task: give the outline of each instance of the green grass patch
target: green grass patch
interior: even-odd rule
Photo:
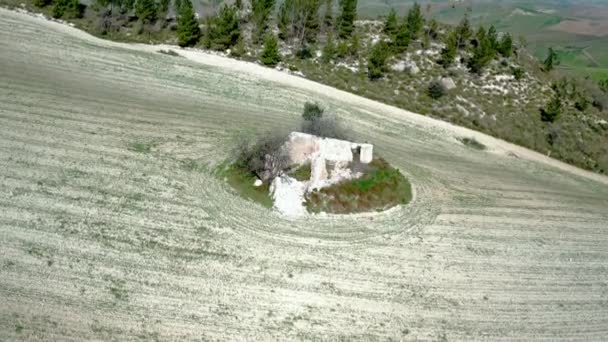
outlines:
[[[129,145],[128,147],[130,151],[132,151],[140,153],[150,153],[153,146],[154,148],[155,144],[151,142],[135,142],[130,144]]]
[[[485,150],[486,148],[486,146],[481,143],[474,138],[472,137],[470,138],[463,138],[459,139],[464,145],[473,149],[480,150]]]
[[[294,178],[299,181],[306,181],[310,180],[311,174],[311,165],[312,164],[308,163],[299,167],[290,173],[290,175]]]
[[[360,213],[385,210],[394,206],[408,203],[412,198],[412,192],[411,185],[398,169],[392,168],[383,158],[377,158],[372,161],[364,172],[363,176],[357,179],[342,182],[326,188],[310,193],[307,197],[306,205],[309,212],[315,213],[324,212],[338,214]]]
[[[229,185],[242,197],[252,201],[258,203],[267,208],[272,208],[273,202],[269,192],[269,184],[265,183],[258,187],[254,186],[254,183],[257,179],[256,175],[237,165],[232,164],[230,165],[221,165],[217,173],[221,178],[226,180]]]

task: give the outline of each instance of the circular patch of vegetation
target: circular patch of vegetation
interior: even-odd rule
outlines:
[[[306,197],[306,206],[309,212],[314,213],[323,212],[337,214],[343,214],[382,211],[398,205],[408,204],[412,198],[412,186],[399,170],[392,167],[384,158],[376,158],[371,163],[364,166],[361,176],[354,179],[344,181],[309,193]]]

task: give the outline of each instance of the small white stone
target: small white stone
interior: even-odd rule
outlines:
[[[262,180],[258,179],[256,179],[254,183],[255,188],[256,187],[260,187],[259,186],[263,185],[263,184]]]

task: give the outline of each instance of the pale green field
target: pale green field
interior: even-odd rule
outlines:
[[[208,58],[225,64],[223,68],[152,52],[154,48],[128,46],[94,39],[75,30],[0,9],[0,335],[0,341],[166,340],[540,340],[603,340],[608,334],[608,179],[576,170],[572,173],[527,158],[543,159],[522,149],[502,150],[494,139],[478,135],[490,144],[486,152],[463,146],[457,139],[468,132],[303,80],[237,61]],[[233,194],[227,184],[211,175],[212,166],[224,159],[237,130],[293,126],[305,100],[317,100],[348,121],[361,140],[372,141],[381,154],[410,178],[417,197],[408,205],[382,214],[346,218],[322,217],[289,220]]]

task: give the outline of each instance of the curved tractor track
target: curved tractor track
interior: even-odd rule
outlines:
[[[118,44],[96,39],[74,29],[25,14],[0,10],[0,340],[297,340],[301,339],[416,340],[606,340],[608,336],[608,184],[607,180],[487,136],[364,99],[276,71],[191,50],[177,51],[188,58],[158,54],[160,47]],[[305,100],[317,100],[340,114],[363,139],[373,142],[383,156],[406,173],[417,192],[412,204],[380,214],[344,218],[321,216],[291,221],[237,196],[210,172],[222,160],[239,129],[294,126]],[[477,151],[458,143],[462,137],[475,137],[489,147],[486,151]]]

